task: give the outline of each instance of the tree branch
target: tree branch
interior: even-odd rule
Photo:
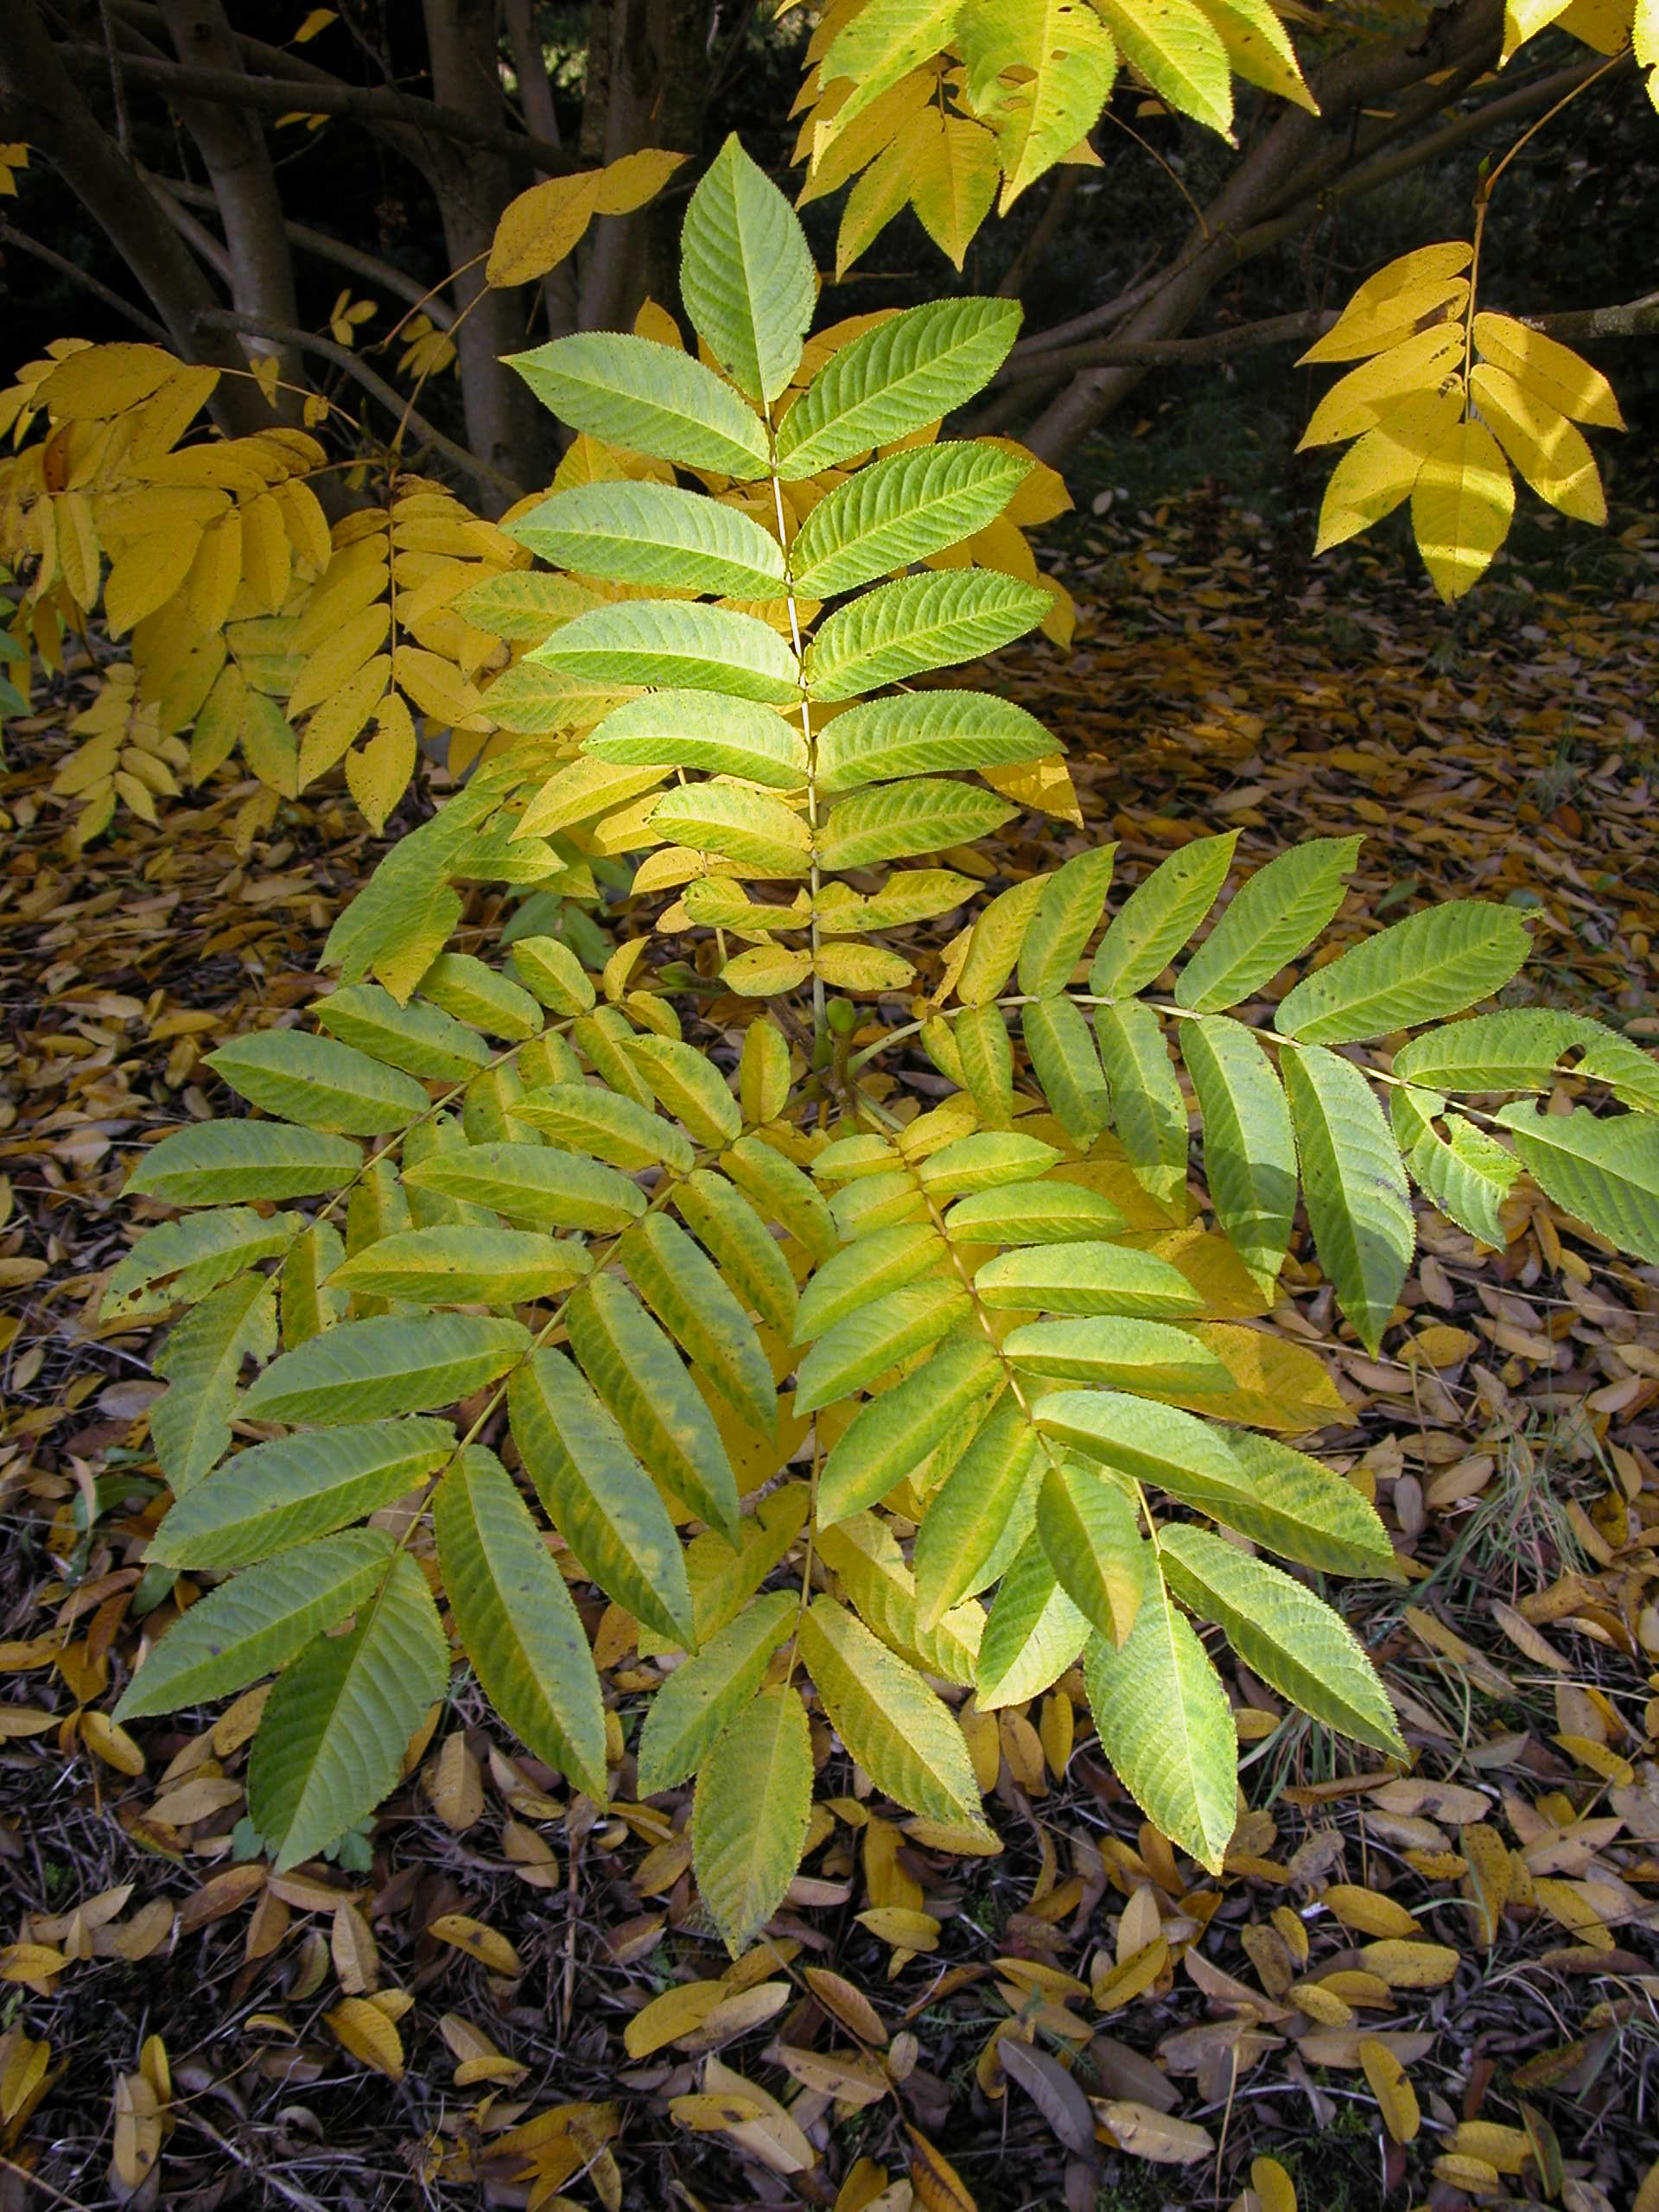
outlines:
[[[29,254],[50,267],[139,329],[152,343],[168,347],[173,342],[167,327],[59,252],[0,219],[0,242]]]
[[[275,323],[269,318],[218,308],[200,310],[194,320],[207,331],[245,334],[320,355],[335,364],[453,466],[510,505],[524,496],[525,488],[451,439],[408,404],[396,389],[367,366],[353,350],[303,330]]]
[[[423,308],[435,326],[447,331],[454,321],[453,309],[417,280],[396,266],[346,243],[296,221],[285,220],[286,235],[294,245],[320,259],[342,268]],[[160,178],[141,169],[148,185],[187,205],[213,208],[218,204],[211,188],[174,178]]]
[[[1517,318],[1541,333],[1561,340],[1628,338],[1659,334],[1659,291],[1624,304],[1582,310],[1557,312]]]
[[[541,138],[483,125],[455,110],[424,99],[380,87],[361,87],[325,79],[255,75],[196,67],[128,54],[123,63],[128,83],[146,85],[172,97],[195,98],[272,113],[321,113],[400,124],[435,137],[495,152],[542,168],[550,175],[569,173],[578,165],[568,151]],[[60,51],[77,61],[104,58],[101,48],[66,41]]]

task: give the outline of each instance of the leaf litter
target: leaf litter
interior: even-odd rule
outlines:
[[[48,786],[86,686],[10,734],[0,1068],[0,1867],[11,1905],[0,1955],[0,2208],[31,2202],[26,2175],[79,2203],[392,2202],[823,2204],[845,2211],[1092,2203],[1145,2172],[1158,2199],[1235,2201],[1250,2212],[1331,2202],[1656,2206],[1651,2072],[1659,2042],[1659,1271],[1625,1262],[1522,1183],[1504,1208],[1502,1253],[1431,1221],[1379,1357],[1356,1344],[1301,1234],[1262,1333],[1319,1352],[1331,1376],[1314,1447],[1376,1503],[1395,1539],[1400,1579],[1334,1591],[1388,1679],[1415,1764],[1401,1775],[1291,1713],[1229,1656],[1246,1802],[1218,1881],[1145,1824],[1100,1758],[1077,1677],[1024,1710],[961,1715],[1001,1847],[887,1807],[817,1729],[819,1789],[804,1869],[765,1938],[728,1966],[690,1880],[689,1791],[636,1803],[630,1738],[657,1669],[615,1608],[586,1607],[607,1682],[613,1804],[604,1813],[499,1735],[464,1675],[409,1754],[404,1789],[334,1856],[279,1878],[249,1852],[242,1784],[257,1689],[205,1726],[115,1727],[105,1712],[143,1637],[191,1596],[142,1564],[162,1498],[146,1439],[156,1316],[98,1322],[101,1290],[134,1225],[120,1185],[151,1133],[209,1112],[207,1052],[305,1004],[327,923],[378,852],[337,798],[286,802],[229,777],[81,852]],[[1618,542],[1618,587],[1536,588],[1509,568],[1451,624],[1373,550],[1287,579],[1268,530],[1209,491],[1152,512],[1078,518],[1059,558],[1079,612],[1076,649],[1010,652],[987,673],[1063,735],[1077,800],[1130,881],[1195,836],[1236,826],[1246,870],[1300,836],[1365,831],[1347,934],[1446,894],[1505,899],[1528,913],[1541,995],[1575,998],[1642,1044],[1658,1039],[1659,869],[1652,845],[1659,543],[1635,525]],[[1084,846],[1062,781],[1008,838],[963,858],[1009,881]],[[928,1093],[938,1079],[921,1057],[894,1060],[894,1080]],[[479,897],[463,943],[488,947],[498,910]]]

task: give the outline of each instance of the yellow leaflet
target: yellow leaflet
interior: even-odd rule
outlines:
[[[233,508],[204,532],[187,581],[186,595],[191,613],[204,633],[212,634],[222,629],[236,596],[242,574],[243,527],[240,512]]]
[[[148,398],[165,383],[179,364],[162,347],[141,344],[113,344],[84,348],[60,361],[45,379],[39,395],[55,418],[84,417],[104,419],[115,416]]]
[[[518,195],[503,212],[495,230],[486,270],[487,281],[493,286],[507,287],[537,280],[563,261],[580,241],[595,209],[600,173],[588,171],[547,179]]]
[[[1313,113],[1319,113],[1318,104],[1307,87],[1288,34],[1266,0],[1198,0],[1198,4],[1220,36],[1235,74]]]
[[[1617,54],[1626,42],[1630,32],[1630,0],[1573,0],[1556,19],[1556,26],[1599,52],[1608,56]]]
[[[416,763],[416,742],[412,720],[402,698],[393,692],[381,702],[376,734],[366,744],[346,755],[346,779],[353,797],[376,835],[408,784]]]
[[[1514,509],[1514,486],[1502,452],[1491,432],[1479,423],[1463,422],[1446,432],[1427,456],[1412,490],[1412,526],[1426,566],[1442,599],[1449,604],[1465,594],[1485,570],[1508,532]]]
[[[910,201],[928,235],[960,271],[969,244],[988,212],[996,188],[1000,167],[996,139],[981,124],[951,114],[942,117],[931,108],[924,111],[927,128],[923,133],[919,156],[911,178]]]
[[[378,652],[350,674],[332,690],[310,718],[299,751],[298,781],[302,789],[340,760],[385,695],[391,675],[391,656]]]
[[[926,158],[926,149],[938,127],[932,111],[925,110],[908,118],[893,140],[860,176],[845,201],[836,243],[836,276],[838,281],[910,198],[912,177]]]
[[[1483,359],[1505,371],[1532,394],[1571,419],[1616,429],[1626,428],[1611,387],[1602,374],[1569,348],[1510,317],[1483,311],[1473,318],[1474,348]]]
[[[1231,143],[1232,94],[1228,54],[1217,29],[1191,0],[1138,0],[1132,9],[1119,0],[1100,0],[1100,10],[1123,54],[1169,107],[1211,127]]]
[[[96,601],[100,575],[100,552],[89,502],[84,493],[70,490],[54,502],[58,557],[63,577],[76,603],[83,612],[91,610]]]
[[[1506,0],[1500,64],[1508,62],[1518,48],[1562,16],[1570,0]]]
[[[189,572],[202,537],[200,527],[188,524],[132,542],[113,564],[105,586],[105,609],[111,636],[125,632],[166,604]]]
[[[1024,808],[1030,808],[1084,827],[1084,816],[1063,755],[1058,753],[1030,761],[982,769],[982,779],[1002,797]]]
[[[1444,392],[1415,393],[1399,404],[1378,426],[1363,435],[1338,461],[1327,486],[1320,512],[1316,555],[1348,539],[1391,512],[1408,497],[1427,454],[1462,416],[1462,392],[1454,385]]]
[[[797,163],[810,160],[810,172],[798,196],[798,207],[838,189],[886,148],[912,116],[932,102],[938,81],[935,70],[915,70],[893,86],[820,152],[814,149],[819,119],[810,114],[803,124],[792,156]]]
[[[1461,327],[1441,324],[1408,338],[1348,373],[1322,398],[1296,449],[1300,452],[1319,445],[1348,440],[1376,426],[1391,410],[1391,404],[1407,394],[1436,390],[1461,364],[1465,340]]]
[[[620,157],[607,165],[597,175],[596,212],[603,216],[620,216],[637,211],[658,194],[677,168],[690,157],[684,153],[648,147]]]
[[[242,577],[259,613],[279,613],[287,596],[291,570],[291,548],[283,523],[282,511],[270,493],[262,493],[242,507]]]
[[[1496,366],[1481,362],[1471,376],[1471,393],[1511,462],[1538,495],[1570,517],[1598,526],[1606,523],[1606,503],[1594,459],[1582,434],[1566,417]]]
[[[1345,308],[1337,324],[1302,355],[1298,365],[1355,359],[1385,350],[1411,334],[1414,328],[1439,309],[1449,319],[1462,317],[1470,295],[1467,280],[1455,274],[1438,274],[1416,278],[1363,303],[1360,294]],[[1466,261],[1469,249],[1465,246],[1446,249],[1462,253]]]
[[[1649,73],[1647,80],[1649,97],[1656,107],[1659,110],[1659,0],[1637,0],[1632,26],[1633,49],[1638,67]]]

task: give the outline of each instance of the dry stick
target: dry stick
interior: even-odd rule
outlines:
[[[152,342],[167,348],[172,346],[172,337],[164,326],[70,260],[8,222],[0,219],[0,242],[16,247],[49,266],[143,332]]]
[[[199,310],[194,319],[197,327],[263,337],[321,355],[343,369],[392,413],[403,419],[437,452],[481,485],[514,501],[524,496],[524,487],[452,440],[411,408],[406,411],[403,396],[370,368],[349,348],[267,317],[225,309]]]

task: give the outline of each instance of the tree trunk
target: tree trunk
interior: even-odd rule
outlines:
[[[1113,337],[1126,346],[1173,338],[1185,328],[1217,282],[1237,264],[1234,239],[1285,203],[1286,189],[1313,158],[1346,137],[1356,110],[1395,95],[1414,83],[1486,54],[1496,61],[1502,24],[1502,0],[1465,0],[1457,10],[1436,16],[1420,35],[1380,51],[1370,47],[1344,57],[1315,76],[1313,86],[1322,109],[1317,117],[1287,107],[1210,204],[1168,276],[1139,309],[1117,325]],[[1145,365],[1123,365],[1084,371],[1046,407],[1026,437],[1039,456],[1053,464],[1090,434],[1148,372]]]
[[[535,29],[535,0],[505,0],[504,10],[525,124],[531,133],[556,146],[562,143],[543,51]],[[543,292],[550,338],[574,332],[579,326],[575,257],[569,256],[543,279]]]
[[[261,123],[251,110],[225,104],[181,99],[175,104],[207,166],[225,235],[230,268],[232,300],[238,311],[292,327],[299,322],[295,274],[275,173]],[[162,10],[179,60],[188,65],[242,73],[241,57],[219,0],[162,0]],[[303,382],[302,365],[293,351],[256,340],[261,351],[275,352],[285,382]]]
[[[27,141],[52,162],[106,235],[149,298],[181,358],[229,371],[245,372],[246,358],[233,337],[194,328],[196,313],[219,305],[206,276],[131,166],[95,118],[54,51],[33,0],[4,0],[0,6],[0,137]],[[224,376],[213,397],[213,411],[222,429],[235,435],[269,428],[275,417],[251,378],[241,373]]]
[[[541,480],[550,453],[546,419],[523,382],[501,357],[524,348],[525,337],[520,295],[488,287],[484,269],[497,221],[514,189],[505,156],[486,149],[434,145],[434,163],[447,251],[457,272],[452,283],[459,321],[454,330],[469,448],[503,474],[532,484]],[[423,0],[432,76],[436,100],[493,129],[504,125],[493,0]]]
[[[582,137],[583,162],[609,162],[648,145],[699,155],[709,91],[709,9],[706,0],[595,0],[590,23],[588,77]],[[647,295],[671,308],[678,304],[678,238],[683,204],[677,195],[632,217],[598,219],[582,268],[580,322],[582,328],[627,327]]]

